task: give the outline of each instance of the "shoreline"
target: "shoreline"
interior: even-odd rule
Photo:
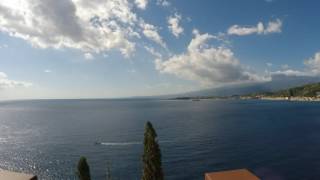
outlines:
[[[284,101],[301,102],[320,102],[320,97],[279,97],[261,96],[257,97],[247,96],[242,96],[234,97],[236,96],[232,96],[230,97],[184,97],[168,99],[165,100],[182,101],[194,101],[213,100],[257,100],[276,101]]]
[[[240,97],[240,99],[245,100],[252,99],[261,100],[278,101],[287,101],[304,102],[320,102],[320,98],[318,97],[271,97],[265,96],[263,97]]]

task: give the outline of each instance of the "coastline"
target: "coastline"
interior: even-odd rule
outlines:
[[[308,102],[320,102],[320,97],[302,97],[304,96],[296,97],[276,97],[266,96],[263,96],[259,97],[240,97],[240,99],[244,100],[253,99],[262,100],[279,101],[291,101]]]
[[[180,100],[189,101],[193,101],[212,100],[253,100],[258,100],[277,101],[287,101],[306,102],[320,102],[320,97],[307,97],[303,96],[295,97],[289,97],[271,96],[232,96],[228,97],[180,97],[168,99],[165,100],[169,100],[182,101]]]

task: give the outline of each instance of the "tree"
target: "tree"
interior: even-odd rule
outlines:
[[[289,89],[289,97],[293,97],[294,96],[294,92],[293,89]]]
[[[145,126],[144,141],[144,152],[142,157],[143,165],[143,171],[142,180],[162,180],[164,179],[163,174],[161,158],[161,153],[159,145],[156,139],[157,135],[151,123],[147,122]]]
[[[112,180],[111,169],[111,162],[108,162],[107,165],[107,172],[106,177],[107,175],[107,180]]]
[[[79,180],[91,180],[90,174],[90,170],[89,166],[85,157],[81,157],[78,163],[77,169],[78,171],[77,173]]]

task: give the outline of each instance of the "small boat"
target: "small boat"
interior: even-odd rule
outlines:
[[[93,145],[101,145],[102,143],[97,141],[93,143],[95,144]]]

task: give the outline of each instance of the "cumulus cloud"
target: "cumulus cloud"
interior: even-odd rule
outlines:
[[[269,62],[265,64],[269,67],[272,67],[273,65],[273,64]]]
[[[84,57],[86,60],[90,60],[94,59],[94,56],[90,53],[86,53],[85,52]]]
[[[51,73],[53,71],[49,69],[45,69],[44,72],[47,73]]]
[[[32,85],[32,84],[28,82],[18,81],[8,79],[8,77],[4,72],[0,72],[0,89],[12,88],[23,87],[28,87]]]
[[[1,45],[0,43],[0,49],[4,48],[8,48],[8,45],[7,44],[3,44]]]
[[[281,64],[281,68],[284,70],[286,70],[290,68],[291,67],[287,64],[283,64],[282,66]]]
[[[268,24],[266,29],[264,30],[264,34],[277,33],[281,33],[282,31],[282,21],[279,19],[274,20],[276,21],[270,21]]]
[[[164,48],[166,48],[166,44],[163,39],[158,32],[158,28],[156,26],[146,23],[143,21],[141,21],[140,24],[140,26],[142,29],[143,34],[148,38],[153,41],[157,43],[163,47]]]
[[[231,35],[237,35],[241,36],[248,35],[256,33],[261,34],[264,32],[264,27],[263,23],[259,22],[256,26],[247,26],[247,27],[236,25],[231,26],[228,30],[228,34]]]
[[[274,0],[265,0],[265,2],[269,3],[274,2]]]
[[[201,34],[196,30],[194,30],[194,37],[189,44],[186,52],[178,55],[175,55],[166,60],[157,59],[155,62],[156,66],[156,69],[163,73],[172,74],[178,77],[185,79],[199,82],[204,85],[218,85],[231,83],[264,81],[266,79],[252,72],[247,68],[240,64],[239,60],[235,57],[233,53],[230,49],[223,47],[214,47],[209,45],[207,41],[218,38],[209,34]]]
[[[162,54],[158,52],[152,47],[148,46],[144,46],[144,47],[149,53],[157,58],[162,58]]]
[[[320,52],[316,52],[314,56],[304,61],[305,68],[303,70],[299,70],[289,69],[291,68],[287,65],[283,65],[281,66],[282,70],[271,72],[272,75],[276,75],[295,76],[309,76],[313,77],[318,76],[320,75]]]
[[[292,76],[313,76],[308,72],[303,71],[288,69],[284,69],[286,70],[281,70],[272,72],[269,74],[273,75],[277,75]]]
[[[144,23],[143,30],[139,24],[142,18],[138,17],[133,11],[133,2],[126,0],[94,0],[90,1],[86,0],[30,0],[26,1],[16,0],[0,1],[0,31],[8,34],[11,36],[23,39],[31,43],[34,47],[43,48],[70,48],[92,53],[102,53],[112,50],[119,50],[125,57],[129,57],[135,50],[136,44],[135,39],[140,37],[139,31],[143,31],[146,37],[161,43],[163,45],[164,43],[161,37],[157,32],[153,25]],[[144,9],[147,4],[147,0],[136,0],[137,6]]]
[[[170,16],[168,19],[168,25],[169,23],[168,27],[171,32],[175,37],[179,37],[180,34],[183,33],[184,29],[180,26],[181,15],[180,15],[177,13],[175,13],[174,16]]]
[[[276,21],[271,21],[266,25],[265,25],[261,22],[260,22],[255,26],[245,26],[235,25],[231,26],[228,30],[228,34],[231,35],[235,35],[242,36],[254,34],[265,35],[273,33],[280,33],[282,30],[282,21],[279,19],[274,20]]]
[[[146,9],[148,2],[148,0],[135,0],[135,4],[136,4],[138,8],[142,9]]]
[[[167,0],[157,0],[156,4],[157,2],[157,5],[164,6],[165,7],[170,6],[170,2]]]
[[[320,52],[316,52],[318,53],[315,53],[314,57],[310,58],[306,60],[305,61],[304,63],[313,74],[318,74],[316,75],[320,74]]]
[[[136,69],[131,69],[126,72],[130,73],[136,73],[137,72]]]

